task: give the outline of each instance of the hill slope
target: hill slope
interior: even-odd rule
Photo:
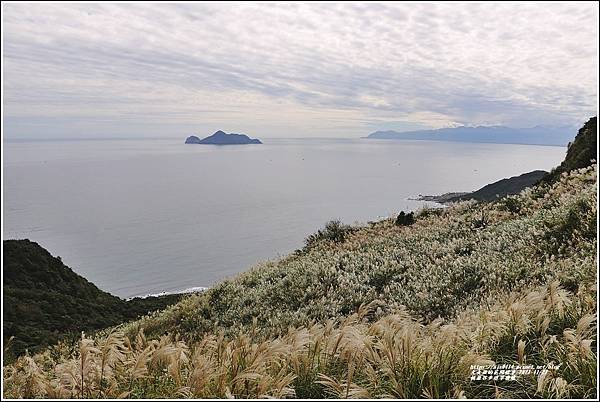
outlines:
[[[487,202],[496,200],[504,197],[508,195],[514,195],[519,193],[525,189],[534,185],[547,176],[548,172],[540,170],[536,170],[531,172],[501,180],[487,185],[473,192],[463,193],[449,193],[438,196],[421,196],[418,200],[433,201],[445,204],[469,200],[485,201]]]
[[[68,334],[105,328],[146,314],[150,311],[163,308],[179,300],[180,296],[140,299],[125,301],[101,290],[63,264],[60,258],[54,257],[39,245],[28,240],[5,240],[3,244],[4,253],[3,276],[3,318],[4,340],[14,336],[9,349],[12,354],[19,355],[26,349],[33,351],[54,343]]]
[[[565,159],[562,163],[545,178],[545,181],[550,182],[555,181],[562,173],[581,168],[586,167],[592,164],[592,160],[597,161],[597,116],[589,119],[585,124],[578,132],[573,142],[570,142]]]

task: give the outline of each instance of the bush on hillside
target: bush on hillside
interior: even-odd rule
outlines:
[[[398,226],[409,226],[413,224],[414,224],[415,220],[413,212],[407,213],[403,211],[401,211],[397,217],[395,223]]]
[[[337,220],[333,220],[326,223],[324,229],[319,230],[314,234],[307,237],[305,241],[306,247],[310,247],[321,241],[326,241],[336,243],[343,243],[345,240],[348,234],[352,233],[355,230],[349,225],[344,224]]]

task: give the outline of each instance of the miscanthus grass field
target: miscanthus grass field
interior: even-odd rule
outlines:
[[[333,222],[307,240],[306,247],[278,261],[264,263],[201,294],[192,295],[168,309],[96,334],[83,334],[78,344],[62,343],[33,356],[26,355],[4,369],[4,397],[89,398],[139,397],[184,398],[234,397],[371,398],[590,398],[596,396],[597,334],[596,324],[597,176],[595,165],[563,174],[555,184],[543,184],[494,203],[463,202],[448,208],[418,210],[413,225],[401,226],[392,219],[352,227]],[[522,375],[515,381],[471,381],[471,366],[493,363],[554,365],[559,367],[542,375]]]

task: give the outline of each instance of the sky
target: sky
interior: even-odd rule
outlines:
[[[377,130],[409,130],[467,125],[503,125],[525,128],[541,124],[579,126],[597,111],[598,67],[598,3],[358,3],[79,3],[3,3],[3,134],[5,138],[83,138],[208,136],[218,129],[260,137],[360,137]]]

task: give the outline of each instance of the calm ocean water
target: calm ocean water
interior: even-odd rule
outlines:
[[[301,247],[306,236],[316,231],[328,220],[339,219],[347,223],[364,222],[422,206],[424,202],[408,200],[421,194],[439,194],[451,191],[471,191],[497,180],[537,169],[548,170],[561,162],[567,149],[563,147],[413,141],[343,140],[314,139],[264,140],[264,145],[223,147],[186,144],[180,138],[169,140],[108,140],[4,142],[4,195],[3,238],[29,238],[62,258],[63,262],[104,290],[125,297],[207,286],[246,269],[258,262],[278,257]]]

